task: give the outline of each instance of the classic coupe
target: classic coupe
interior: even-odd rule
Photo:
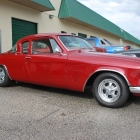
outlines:
[[[0,54],[0,86],[2,87],[9,86],[13,80],[14,81],[37,84],[41,85],[54,87],[83,92],[87,89],[91,90],[95,98],[99,104],[106,107],[115,108],[122,107],[126,102],[130,94],[132,93],[137,96],[140,95],[140,63],[139,58],[122,55],[116,55],[104,53],[100,53],[95,51],[90,44],[89,44],[83,39],[77,36],[70,35],[66,34],[49,33],[43,34],[37,34],[24,37],[17,41],[10,51]]]

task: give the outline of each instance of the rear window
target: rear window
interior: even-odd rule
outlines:
[[[95,44],[95,40],[85,40],[92,46],[97,46]]]

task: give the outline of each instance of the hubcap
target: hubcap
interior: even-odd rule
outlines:
[[[118,83],[112,79],[106,79],[104,80],[99,84],[98,91],[100,97],[103,101],[111,103],[111,102],[115,102],[120,96],[120,87]]]
[[[0,83],[3,83],[5,79],[5,72],[3,68],[0,68]]]

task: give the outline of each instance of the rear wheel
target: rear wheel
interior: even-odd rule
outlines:
[[[127,84],[125,80],[120,76],[116,74],[112,73],[104,73],[100,75],[96,78],[96,79],[93,85],[92,91],[93,93],[95,98],[99,104],[103,106],[110,107],[114,108],[123,106],[127,100],[129,96],[129,89]]]
[[[3,66],[0,66],[0,86],[3,87],[10,85],[11,81],[7,73],[7,72]]]

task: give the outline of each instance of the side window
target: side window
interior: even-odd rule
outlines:
[[[112,45],[114,45],[108,41],[109,40],[103,39],[107,44]]]
[[[54,39],[50,39],[50,42],[54,53],[58,52],[56,51],[62,52],[61,48],[59,46],[55,40]]]
[[[29,42],[23,42],[22,45],[22,52],[23,54],[27,54],[28,52],[28,50]]]
[[[31,50],[32,54],[40,54],[49,53],[53,53],[53,50],[51,45],[50,40],[49,38],[45,38],[45,39],[34,40],[32,43],[32,49]]]
[[[110,44],[107,40],[103,39],[100,39],[101,45],[105,45],[108,46],[109,45],[110,47],[111,43]]]
[[[100,40],[101,44],[104,45],[105,45],[105,42],[102,40]]]

